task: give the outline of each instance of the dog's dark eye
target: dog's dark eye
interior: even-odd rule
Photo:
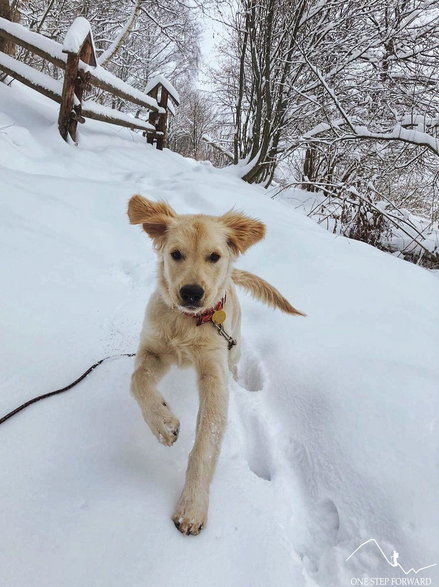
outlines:
[[[180,251],[178,250],[174,250],[176,251],[171,252],[171,256],[173,259],[178,261],[178,260],[182,259],[182,255]]]
[[[209,257],[209,261],[215,263],[220,259],[220,255],[216,253],[212,253]]]

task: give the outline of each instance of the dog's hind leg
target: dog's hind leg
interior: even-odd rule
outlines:
[[[140,406],[144,419],[153,433],[162,444],[170,446],[175,442],[178,436],[179,428],[179,422],[170,409],[167,403],[156,388],[157,383],[163,376],[170,366],[169,361],[165,360],[164,356],[154,351],[152,346],[143,343],[137,352],[136,357],[136,368],[132,376],[131,385],[131,391]]]
[[[198,379],[200,402],[197,424],[196,439],[189,458],[185,485],[172,518],[177,528],[184,534],[198,534],[207,520],[210,484],[215,470],[227,421],[228,396],[227,379],[227,356],[222,352],[217,350],[202,353],[201,357],[197,358],[196,365]]]

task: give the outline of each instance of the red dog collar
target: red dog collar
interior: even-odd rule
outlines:
[[[226,293],[223,298],[213,307],[201,313],[195,314],[183,313],[186,315],[195,318],[197,321],[197,326],[207,323],[212,321],[212,317],[214,313],[218,311],[223,309],[224,305],[226,302]]]
[[[217,330],[219,334],[225,338],[228,344],[228,349],[231,350],[237,343],[237,341],[224,331],[223,324],[227,314],[222,310],[226,301],[226,293],[223,298],[212,308],[196,315],[185,313],[186,315],[197,319],[197,326],[207,323],[211,323]]]

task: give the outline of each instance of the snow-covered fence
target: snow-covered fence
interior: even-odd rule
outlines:
[[[66,141],[69,135],[76,143],[77,139],[77,123],[84,123],[86,118],[94,119],[129,128],[143,130],[149,143],[155,144],[159,150],[165,147],[169,113],[174,114],[174,106],[179,106],[179,95],[170,82],[161,75],[151,80],[144,92],[139,91],[99,66],[95,51],[92,32],[88,21],[82,17],[77,17],[67,33],[63,44],[31,31],[16,23],[0,18],[0,36],[18,45],[64,70],[64,80],[61,82],[5,53],[0,52],[0,70],[35,90],[60,104],[58,123],[60,133]],[[90,86],[104,90],[121,99],[149,111],[148,121],[99,104],[92,100],[85,100],[84,95]]]

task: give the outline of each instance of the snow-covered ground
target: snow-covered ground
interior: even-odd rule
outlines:
[[[229,424],[212,490],[209,523],[198,537],[182,537],[169,519],[183,483],[187,456],[193,442],[197,403],[194,373],[173,369],[160,387],[181,422],[180,439],[171,449],[159,444],[147,428],[128,390],[133,359],[122,358],[107,362],[73,390],[31,407],[0,427],[0,583],[2,587],[61,587],[298,586],[343,587],[365,577],[405,577],[401,568],[389,565],[374,542],[366,543],[351,559],[345,560],[361,543],[374,538],[391,562],[394,549],[404,570],[439,563],[438,353],[439,319],[439,281],[436,275],[363,244],[332,235],[284,202],[272,201],[263,191],[209,165],[148,147],[140,135],[90,120],[82,127],[79,149],[65,144],[56,131],[57,106],[16,84],[11,88],[0,85],[0,241],[1,293],[0,416],[31,396],[66,385],[100,357],[135,350],[146,301],[154,286],[155,261],[150,242],[126,217],[126,202],[133,193],[167,199],[178,212],[223,213],[233,205],[267,222],[268,236],[239,261],[239,266],[259,274],[279,288],[308,318],[293,318],[271,310],[242,294],[244,344],[240,384],[231,381]],[[439,565],[407,576],[428,579],[439,586]]]

